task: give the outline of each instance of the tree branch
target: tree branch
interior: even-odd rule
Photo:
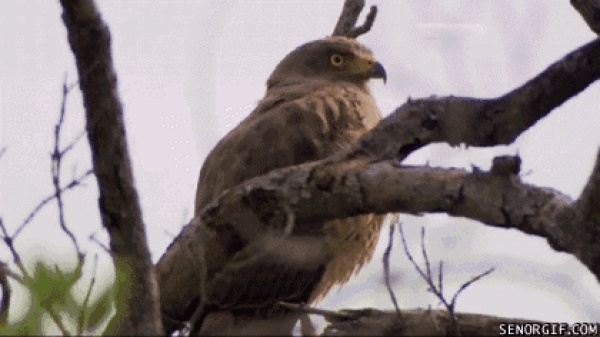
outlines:
[[[485,147],[512,143],[520,135],[556,108],[600,78],[600,40],[596,39],[569,54],[520,87],[498,98],[490,99],[479,99],[453,96],[440,98],[433,97],[425,99],[410,100],[385,119],[370,133],[364,137],[354,152],[367,154],[375,160],[393,159],[402,160],[417,149],[432,143],[445,142],[451,145],[462,144]]]
[[[578,11],[590,28],[593,31],[600,36],[600,0],[571,0],[572,6]]]
[[[362,26],[356,26],[360,14],[365,5],[365,0],[346,0],[338,21],[332,34],[332,36],[345,36],[351,38],[356,38],[361,35],[365,34],[370,31],[377,14],[377,6],[371,6],[370,10]]]
[[[52,181],[54,188],[54,197],[57,201],[59,217],[59,224],[64,233],[68,236],[71,242],[76,250],[78,263],[76,268],[80,274],[84,261],[84,255],[80,248],[77,240],[66,224],[64,213],[64,205],[62,197],[61,176],[62,161],[65,155],[74,148],[80,137],[77,138],[64,149],[62,149],[60,144],[62,127],[65,119],[67,98],[70,92],[75,87],[71,86],[68,86],[66,76],[62,88],[62,99],[58,122],[55,126],[54,135],[54,148],[51,157],[52,166],[51,164]]]
[[[103,223],[110,236],[111,250],[116,271],[116,314],[112,333],[123,334],[150,335],[162,334],[157,286],[154,274],[137,194],[134,185],[123,120],[122,106],[117,94],[117,82],[111,56],[109,31],[92,0],[60,0],[63,10],[63,19],[68,32],[69,43],[75,57],[86,114],[87,132],[92,152],[93,167],[97,178],[100,195],[99,205]]]
[[[578,210],[582,213],[584,218],[591,224],[589,230],[593,231],[596,227],[596,233],[600,232],[600,148],[597,153],[595,164],[589,179],[582,193],[577,201]]]
[[[395,161],[369,163],[363,156],[334,162],[327,160],[274,171],[266,175],[249,180],[243,184],[224,193],[221,198],[205,209],[201,220],[208,226],[219,230],[226,229],[235,231],[243,241],[251,241],[263,234],[254,228],[267,228],[276,224],[264,225],[263,220],[277,221],[282,212],[277,206],[288,202],[296,215],[297,224],[317,218],[324,220],[371,213],[401,212],[410,214],[433,213],[443,213],[470,218],[495,227],[515,228],[527,233],[546,238],[553,249],[571,253],[583,263],[600,279],[600,250],[597,239],[586,231],[571,199],[558,192],[525,184],[516,176],[501,176],[478,170],[472,173],[463,170],[420,167],[402,167]],[[273,201],[272,207],[255,208],[256,203],[267,198]],[[244,223],[234,220],[241,214],[244,218]]]
[[[360,310],[344,310],[340,312],[346,315],[339,318],[335,315],[324,315],[330,323],[324,331],[323,336],[346,336],[350,335],[389,336],[453,336],[456,328],[448,312],[444,310],[404,310],[400,320],[395,312],[382,311],[374,309],[364,309]],[[488,316],[476,314],[456,313],[456,320],[462,336],[493,336],[506,335],[509,328],[515,329],[515,326],[528,324],[530,328],[534,325],[541,330],[543,326],[557,336],[567,336],[569,332],[566,328],[566,324],[548,323],[537,321],[519,319]]]
[[[383,256],[384,274],[385,284],[396,312],[399,317],[401,315],[401,311],[398,304],[394,291],[391,285],[390,268],[390,258],[391,252],[393,245],[393,238],[395,226],[394,222],[390,226],[388,241],[388,246],[387,246]],[[401,226],[401,224],[398,225]]]

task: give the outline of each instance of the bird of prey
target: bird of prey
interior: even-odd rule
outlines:
[[[373,78],[387,79],[385,71],[369,49],[350,37],[328,37],[304,44],[289,53],[276,67],[268,79],[266,93],[253,112],[219,142],[208,156],[200,172],[195,207],[196,216],[223,192],[249,179],[276,169],[321,159],[352,146],[381,120],[381,115],[367,84]],[[323,297],[333,286],[343,284],[372,257],[384,218],[382,215],[364,215],[337,220],[296,223],[287,240],[259,240],[255,242],[243,242],[235,233],[202,227],[204,260],[203,303],[206,313],[202,328],[205,332],[228,333],[239,331],[233,328],[223,331],[223,323],[210,323],[211,313],[215,322],[227,321],[231,324],[242,326],[244,321],[275,316],[282,312],[277,302],[313,303]],[[224,320],[217,312],[227,312]]]

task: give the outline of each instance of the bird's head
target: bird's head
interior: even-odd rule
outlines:
[[[300,46],[291,52],[280,62],[271,75],[267,83],[268,88],[299,80],[314,79],[319,80],[351,82],[363,86],[370,78],[380,78],[386,81],[386,73],[384,68],[375,58],[371,50],[359,43],[353,39],[342,37],[329,37],[324,39],[312,41]]]

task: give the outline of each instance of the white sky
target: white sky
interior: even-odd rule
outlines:
[[[197,175],[203,159],[214,144],[250,112],[264,92],[264,84],[273,67],[289,51],[304,42],[330,34],[344,0],[319,1],[195,0],[164,1],[150,0],[96,0],[112,33],[113,51],[134,171],[153,257],[156,261],[192,212]],[[386,1],[367,1],[379,6],[379,15],[371,32],[359,40],[371,47],[388,71],[388,84],[374,83],[372,89],[384,115],[408,99],[433,95],[498,96],[521,84],[564,55],[595,37],[566,1],[513,0],[408,0]],[[37,203],[51,193],[50,160],[54,124],[58,116],[63,78],[76,79],[73,57],[68,46],[58,1],[30,1],[6,0],[0,1],[0,146],[8,148],[0,163],[0,216],[13,232]],[[431,259],[445,261],[447,288],[451,291],[477,273],[494,266],[497,271],[470,288],[460,298],[457,310],[556,321],[599,321],[600,288],[592,275],[571,256],[553,252],[544,241],[512,230],[492,229],[470,221],[438,216],[402,217],[411,245],[417,249],[419,225],[426,224]],[[600,139],[597,109],[600,88],[597,83],[547,117],[510,146],[491,149],[467,149],[436,145],[416,152],[407,163],[470,168],[472,164],[487,169],[494,155],[519,153],[523,160],[524,180],[577,197],[587,179]],[[93,232],[106,242],[98,215],[96,184],[90,179],[87,187],[69,193],[66,199],[67,221],[89,253],[100,253],[103,279],[111,279],[110,260],[88,237]],[[46,208],[18,239],[17,247],[28,259],[41,255],[56,262],[75,260],[70,245],[57,226],[55,204]],[[339,292],[334,292],[320,304],[326,308],[367,306],[390,309],[392,305],[382,285],[381,256],[384,246],[380,246],[374,262]],[[398,248],[393,261],[395,288],[402,308],[438,306]],[[64,145],[84,128],[80,93],[76,90],[70,97],[63,139]],[[64,181],[90,167],[89,150],[83,141],[65,162]],[[8,250],[1,246],[0,259],[10,260]]]

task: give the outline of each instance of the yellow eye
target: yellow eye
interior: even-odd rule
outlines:
[[[333,66],[337,67],[341,67],[343,65],[344,61],[344,59],[342,55],[338,54],[332,54],[330,58],[330,62]]]

